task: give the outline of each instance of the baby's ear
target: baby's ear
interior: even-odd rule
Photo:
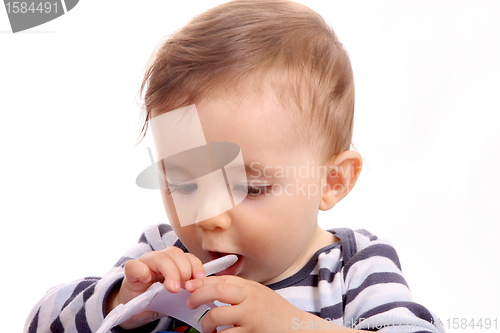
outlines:
[[[351,150],[343,152],[333,159],[334,160],[327,165],[328,174],[322,178],[323,186],[322,199],[320,203],[319,209],[325,211],[330,209],[335,206],[338,202],[348,194],[356,182],[362,167],[362,159],[359,153]]]

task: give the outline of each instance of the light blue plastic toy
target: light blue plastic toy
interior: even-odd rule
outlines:
[[[95,333],[106,333],[112,328],[120,324],[132,316],[145,311],[154,311],[165,315],[176,318],[188,324],[201,332],[201,318],[211,309],[218,306],[214,303],[208,303],[200,306],[193,310],[188,308],[186,303],[191,293],[183,289],[176,293],[171,293],[167,291],[162,283],[156,282],[150,286],[148,290],[130,301],[126,304],[120,304],[108,314],[99,328]],[[221,271],[233,265],[239,258],[235,255],[229,255],[216,259],[203,265],[207,276]],[[219,327],[218,331],[223,329],[228,327]],[[221,302],[217,304],[223,305]]]

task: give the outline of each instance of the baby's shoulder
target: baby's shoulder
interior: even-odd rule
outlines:
[[[381,248],[390,247],[394,247],[392,243],[388,239],[378,237],[378,236],[371,233],[365,229],[357,229],[352,231],[355,237],[356,247],[356,252],[362,251],[370,247]]]
[[[144,243],[150,246],[152,251],[157,251],[162,250],[168,247],[175,246],[179,247],[186,251],[185,248],[175,233],[171,225],[164,223],[160,223],[162,224],[152,225],[146,228],[142,233],[139,240],[139,243]]]
[[[375,257],[385,257],[389,258],[398,266],[400,266],[398,257],[392,243],[386,239],[378,237],[378,236],[371,233],[365,229],[358,229],[354,230],[347,228],[339,228],[331,230],[340,240],[340,244],[344,265],[348,262],[354,262]]]

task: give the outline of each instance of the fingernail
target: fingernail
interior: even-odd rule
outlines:
[[[149,275],[146,279],[144,283],[149,283],[151,280],[151,275]]]
[[[194,276],[197,278],[201,278],[205,277],[205,274],[203,272],[199,272]]]
[[[193,283],[191,281],[187,281],[185,284],[185,289],[187,290],[192,288],[193,287]]]
[[[174,287],[176,290],[180,289],[180,282],[179,281],[175,281],[174,286]]]

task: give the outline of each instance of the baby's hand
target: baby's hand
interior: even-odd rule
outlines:
[[[292,323],[295,318],[302,320],[307,313],[297,308],[273,290],[259,283],[241,278],[237,276],[224,275],[191,280],[185,286],[187,291],[192,292],[187,302],[189,309],[195,309],[201,305],[217,300],[229,304],[233,306],[222,306],[211,309],[202,319],[202,328],[203,332],[215,333],[218,326],[235,326],[234,332],[293,332]],[[229,331],[234,331],[230,327]]]
[[[147,253],[137,260],[131,260],[127,262],[124,268],[125,277],[119,290],[110,295],[107,301],[106,308],[108,314],[111,311],[119,304],[125,304],[132,299],[143,293],[154,283],[158,281],[163,281],[167,290],[175,294],[184,286],[185,282],[194,278],[200,278],[205,277],[204,269],[201,261],[194,254],[186,253],[176,247],[170,247],[161,251],[155,251]],[[147,311],[131,317],[131,318],[119,325],[124,329],[129,329],[136,328],[162,317],[158,313]]]

